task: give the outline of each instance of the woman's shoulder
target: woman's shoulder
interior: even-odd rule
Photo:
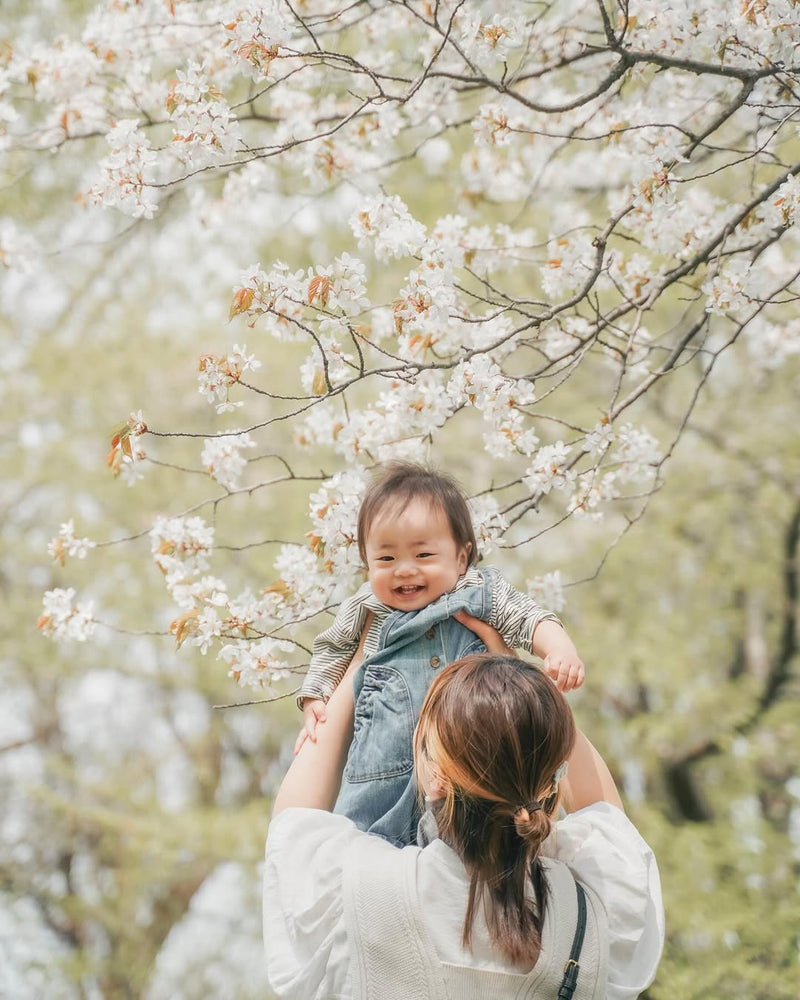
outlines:
[[[599,801],[574,812],[563,815],[554,825],[553,829],[545,844],[545,853],[565,861],[584,847],[587,837],[593,837],[593,848],[602,852],[623,850],[627,853],[637,853],[652,854],[651,850],[633,823],[622,809],[608,802]]]
[[[362,832],[346,817],[317,809],[293,807],[283,810],[270,823],[267,837],[263,875],[263,925],[265,953],[269,981],[277,996],[305,999],[314,996],[350,997],[350,957],[348,925],[345,913],[346,868],[360,858],[371,857],[374,851],[399,852],[386,842]]]
[[[647,880],[642,876],[653,857],[651,849],[622,809],[608,802],[597,802],[561,817],[555,824],[542,849],[542,854],[545,858],[565,865],[576,879],[598,893],[604,901],[615,889],[628,888],[647,890]]]
[[[298,872],[302,870],[312,877],[321,878],[335,892],[340,889],[343,870],[354,851],[357,857],[365,853],[385,855],[388,860],[398,851],[382,838],[371,836],[358,829],[350,818],[320,809],[293,807],[282,811],[270,823],[266,840],[265,853],[267,864],[275,870]]]
[[[653,852],[634,825],[621,809],[609,803],[599,802],[571,814],[558,822],[545,843],[543,853],[549,858],[566,865],[575,879],[590,890],[597,898],[605,916],[609,949],[608,972],[609,977],[608,994],[611,998],[629,994],[618,990],[637,990],[631,995],[638,995],[654,978],[663,945],[664,933],[664,916],[659,872]]]
[[[307,850],[317,842],[335,842],[339,849],[353,840],[365,836],[348,817],[320,809],[301,807],[291,807],[283,810],[271,820],[267,831],[266,852],[291,849],[298,844],[302,850]]]

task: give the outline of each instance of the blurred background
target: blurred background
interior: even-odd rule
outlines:
[[[162,575],[151,559],[148,533],[157,515],[186,513],[212,495],[192,437],[146,439],[147,458],[133,476],[115,478],[106,463],[113,431],[141,409],[151,429],[202,436],[275,415],[275,400],[252,397],[247,414],[215,414],[197,388],[198,358],[245,342],[262,360],[270,384],[293,383],[305,355],[297,344],[273,344],[239,317],[229,323],[230,300],[243,269],[257,260],[284,260],[305,269],[353,240],[340,220],[352,210],[347,197],[299,203],[286,188],[237,198],[216,179],[165,200],[155,224],[92,208],[77,216],[75,201],[105,147],[98,132],[67,156],[44,148],[34,162],[9,152],[3,170],[0,272],[3,476],[0,486],[0,802],[0,996],[15,1000],[188,1000],[269,998],[261,956],[260,863],[273,792],[288,762],[299,721],[292,676],[264,696],[239,689],[222,663],[192,647],[176,648]],[[699,355],[639,402],[635,419],[660,440],[675,440],[665,475],[645,504],[628,506],[609,527],[577,519],[539,536],[537,513],[516,546],[490,556],[515,584],[556,571],[568,585],[562,616],[587,665],[587,684],[571,698],[579,723],[608,757],[632,818],[659,858],[667,913],[667,945],[651,1000],[796,1000],[800,942],[800,731],[798,727],[798,555],[800,551],[800,364],[795,353],[778,368],[755,364],[744,343],[736,343],[709,375],[688,422],[685,408],[704,362]],[[276,422],[255,458],[259,483],[279,472],[270,454],[291,454],[296,480],[232,497],[215,512],[222,574],[256,591],[275,583],[273,544],[306,542],[309,488],[345,464],[323,447],[296,449],[291,422]],[[51,0],[35,6],[3,1],[7,55],[80,30],[91,4]],[[513,474],[514,465],[476,446],[477,426],[466,418],[438,436],[431,455],[474,493]],[[96,601],[102,623],[89,641],[51,642],[36,629],[45,590],[68,586]],[[436,218],[449,178],[434,174],[406,183],[405,195],[420,219]],[[589,423],[598,369],[575,372],[563,403],[575,424]],[[47,545],[70,518],[77,534],[98,542],[85,559],[53,560]],[[677,295],[671,307],[676,325],[685,307]],[[297,634],[307,644],[317,627],[307,623]]]

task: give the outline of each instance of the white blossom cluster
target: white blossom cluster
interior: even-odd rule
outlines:
[[[63,639],[85,641],[93,635],[96,624],[93,614],[93,602],[75,602],[76,592],[74,588],[56,588],[45,592],[43,599],[43,609],[37,624],[43,634],[57,640]]]
[[[627,422],[617,430],[610,458],[618,464],[618,476],[624,481],[640,481],[648,479],[661,462],[662,456],[658,440],[644,428],[637,428]]]
[[[105,136],[110,152],[99,162],[100,178],[87,192],[90,201],[106,206],[113,206],[135,218],[152,219],[158,207],[157,189],[153,185],[156,156],[146,135],[141,132],[135,119],[126,119],[114,124]]]
[[[525,482],[532,494],[539,495],[546,495],[552,490],[562,491],[566,490],[574,483],[576,475],[568,460],[572,448],[561,440],[554,444],[541,447],[536,454],[533,461],[525,473]]]
[[[367,199],[361,210],[351,219],[351,227],[361,246],[371,245],[376,258],[380,261],[413,255],[421,249],[426,239],[425,227],[412,217],[407,207],[399,196],[379,196]]]
[[[107,462],[114,476],[119,476],[127,485],[132,486],[142,477],[141,464],[146,456],[145,450],[142,444],[142,438],[147,431],[147,426],[144,420],[141,410],[130,413],[127,420],[112,437],[111,450],[107,458]]]
[[[290,667],[288,660],[280,658],[280,653],[292,652],[294,648],[290,641],[265,638],[251,641],[224,645],[219,652],[219,656],[229,667],[228,675],[234,679],[240,686],[252,688],[268,687],[289,677]]]
[[[311,525],[309,536],[312,551],[322,560],[323,570],[337,580],[342,593],[346,593],[360,572],[362,566],[357,544],[357,519],[361,498],[367,484],[367,474],[357,466],[334,476],[320,489],[312,493],[309,500],[309,510]]]
[[[48,545],[47,550],[52,559],[63,566],[67,556],[74,556],[80,559],[85,559],[91,549],[97,544],[86,537],[79,537],[75,536],[74,521],[71,519],[61,524],[57,537],[52,539]]]
[[[507,528],[507,519],[500,510],[497,498],[491,494],[483,494],[469,499],[469,507],[479,553],[481,557],[487,557],[498,547]]]
[[[195,578],[209,568],[210,558],[214,543],[214,528],[202,518],[196,516],[187,518],[173,517],[158,517],[150,531],[151,553],[156,564],[164,575],[168,590],[179,584]]]
[[[195,167],[213,162],[214,158],[235,153],[241,142],[241,132],[238,120],[225,100],[212,83],[205,67],[190,61],[185,70],[177,70],[176,79],[170,89],[166,105],[173,128],[173,143],[186,144],[177,154]]]
[[[340,600],[360,582],[361,562],[355,541],[357,511],[366,480],[364,473],[342,473],[310,497],[311,529],[308,546],[282,546],[273,566],[278,579],[258,593],[247,591],[232,597],[224,581],[209,572],[213,558],[214,530],[200,517],[158,518],[150,532],[152,557],[164,575],[168,593],[181,611],[170,627],[179,645],[186,644],[197,647],[203,655],[213,648],[228,667],[229,675],[241,686],[268,687],[287,677],[292,663],[280,654],[293,653],[295,643],[268,633],[314,616],[334,601]]]
[[[370,301],[366,294],[366,275],[364,262],[346,253],[334,259],[334,264],[324,267],[318,266],[314,269],[309,269],[307,297],[309,305],[316,306],[322,310],[340,314],[348,317],[357,315],[370,305]],[[327,320],[323,317],[320,323],[320,329],[325,331]]]
[[[213,479],[230,491],[239,488],[241,476],[247,465],[247,460],[241,452],[256,447],[256,442],[246,433],[231,433],[218,437],[205,440],[201,456],[203,467]]]
[[[198,380],[198,391],[210,402],[214,404],[218,413],[229,412],[242,405],[242,401],[234,402],[229,399],[229,389],[238,382],[244,373],[257,370],[262,363],[252,355],[248,355],[246,346],[234,345],[233,350],[223,357],[218,357],[208,354],[200,357]]]
[[[562,612],[566,606],[566,600],[564,594],[564,585],[562,581],[560,571],[557,570],[527,581],[527,593],[541,606],[556,612]]]
[[[539,439],[532,427],[526,425],[523,407],[533,404],[536,400],[533,384],[523,379],[512,379],[504,375],[500,367],[485,354],[479,354],[456,366],[447,387],[447,391],[455,406],[466,404],[479,409],[490,429],[484,434],[485,449],[494,455],[505,456],[516,452],[522,455],[531,456],[539,445]]]
[[[229,13],[223,12],[223,21],[227,37],[227,45],[239,68],[251,76],[254,81],[262,81],[274,74],[273,63],[275,59],[286,54],[283,47],[292,37],[292,22],[285,5],[277,0],[267,2],[247,3],[237,1],[227,4]]]

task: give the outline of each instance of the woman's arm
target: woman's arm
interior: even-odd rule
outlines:
[[[572,812],[599,801],[609,802],[620,809],[624,808],[614,780],[603,758],[582,732],[578,729],[574,747],[569,759],[568,775],[562,781],[562,803],[567,812]],[[460,612],[453,616],[476,634],[484,643],[488,651],[499,654],[515,655],[504,642],[497,630],[487,623],[464,612]]]
[[[367,622],[357,651],[341,680],[333,692],[326,706],[326,718],[317,725],[315,741],[305,740],[282,781],[273,805],[273,817],[288,807],[316,808],[330,811],[333,807],[340,787],[342,774],[353,732],[354,705],[353,694],[353,676],[363,660],[363,639],[369,626]]]
[[[575,744],[568,762],[568,772],[562,782],[562,795],[561,802],[567,812],[573,812],[591,804],[602,801],[615,805],[624,811],[623,804],[613,778],[604,760],[582,731],[577,730]]]

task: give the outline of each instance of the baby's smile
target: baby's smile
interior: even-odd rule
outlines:
[[[419,610],[454,588],[467,567],[469,547],[457,544],[445,510],[421,498],[415,498],[399,511],[391,508],[375,518],[366,535],[365,551],[370,583],[377,599],[390,607],[407,612]]]

